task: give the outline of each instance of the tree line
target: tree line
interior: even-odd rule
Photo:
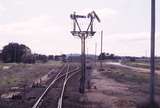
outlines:
[[[101,53],[100,54],[98,57],[99,60],[112,59],[116,59],[117,57],[113,54],[111,54],[103,52]]]
[[[52,55],[46,56],[48,55],[38,54],[32,54],[31,49],[27,46],[23,44],[13,43],[9,43],[9,44],[4,46],[0,54],[0,60],[4,62],[5,63],[29,63],[42,62],[44,63],[48,61],[49,60],[54,60],[54,56]],[[59,56],[55,56],[56,60],[60,59],[59,58]],[[65,57],[64,53],[62,56],[63,57]]]

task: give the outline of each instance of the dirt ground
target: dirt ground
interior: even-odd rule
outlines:
[[[22,98],[25,98],[26,98],[24,93],[29,92],[30,92],[35,84],[41,84],[41,85],[46,83],[49,77],[47,76],[53,72],[57,72],[55,71],[61,67],[63,63],[61,62],[51,62],[47,63],[44,64],[42,63],[32,64],[21,64],[11,63],[7,64],[3,63],[0,64],[0,108],[2,107],[6,108],[14,108],[12,104],[10,106],[12,107],[9,107],[8,101],[10,103],[14,102],[15,100],[11,100],[10,98],[14,98],[12,97],[16,95],[18,96],[22,96]],[[40,91],[40,93],[44,90],[40,88],[41,89],[36,88],[39,89],[36,91]],[[20,99],[20,101],[16,99],[16,102],[17,101],[22,102],[23,99]],[[15,97],[17,98],[21,98],[21,97]],[[7,102],[8,106],[6,104]],[[32,94],[31,95],[32,97]]]
[[[149,70],[141,68],[137,68],[129,66],[122,65],[115,63],[111,63],[105,62],[107,63],[103,63],[103,71],[99,71],[99,63],[95,66],[93,63],[91,71],[86,71],[89,72],[90,84],[91,88],[86,88],[85,92],[86,91],[84,95],[78,92],[80,75],[78,75],[75,79],[77,80],[71,80],[69,84],[73,86],[66,89],[67,92],[65,93],[64,100],[64,108],[78,108],[137,108],[137,105],[149,100]],[[39,79],[44,80],[47,78],[46,75],[51,69],[55,70],[59,68],[62,64],[60,63],[48,63],[46,64],[36,64],[32,65],[26,64],[1,64],[0,67],[0,80],[1,78],[0,86],[1,96],[8,91],[9,91],[14,87],[20,87],[24,85],[30,86],[31,82],[40,81]],[[26,101],[31,103],[27,103],[22,100],[20,101],[15,101],[21,103],[22,107],[20,106],[17,108],[30,108],[26,106],[28,105],[32,105],[35,100],[35,97],[32,102],[32,98],[31,100],[30,97],[38,95],[44,91],[44,88],[34,88],[34,90],[30,90],[29,94],[27,94],[29,101],[28,100]],[[156,72],[156,80],[155,87],[156,95],[155,93],[157,103],[160,103],[160,74]],[[51,96],[48,102],[49,103],[53,101],[56,103],[57,102],[52,95],[56,95],[57,97],[56,91],[50,93],[50,97]],[[9,106],[11,107],[2,107],[5,108],[16,108],[18,107]],[[57,92],[60,92],[58,88],[54,90],[57,90]],[[27,105],[23,105],[22,102],[25,104]]]
[[[95,68],[92,73],[91,80],[92,89],[91,89],[86,93],[86,97],[88,101],[94,103],[98,103],[100,108],[137,108],[137,105],[149,100],[149,73],[147,72],[141,72],[141,69],[138,70],[136,67],[136,69],[119,65],[104,63],[103,66],[104,71],[99,71],[99,66],[98,64],[97,66],[98,68]],[[156,88],[155,86],[156,94],[156,101],[159,102],[160,102],[160,76],[156,74]]]

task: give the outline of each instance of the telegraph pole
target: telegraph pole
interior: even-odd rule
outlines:
[[[103,70],[102,63],[102,56],[103,44],[103,31],[101,31],[101,54],[100,58],[101,56],[100,65],[100,70]]]
[[[151,52],[150,63],[150,69],[151,73],[150,78],[150,103],[153,108],[154,108],[155,104],[155,0],[151,0],[151,50],[150,54]]]
[[[72,61],[72,52],[70,56],[71,56],[71,63]]]
[[[87,46],[87,51],[86,58],[90,57],[89,56],[89,53],[88,48]]]
[[[96,67],[97,55],[97,41],[95,44],[95,65]]]
[[[81,41],[81,72],[80,85],[79,92],[83,94],[84,94],[85,90],[85,80],[86,80],[85,76],[86,72],[85,73],[86,63],[85,46],[85,40],[88,36],[92,36],[97,32],[93,31],[93,21],[95,18],[99,21],[97,22],[100,22],[100,20],[97,15],[93,10],[92,12],[87,15],[88,16],[82,15],[76,15],[75,11],[71,16],[70,16],[73,21],[73,31],[71,31],[71,33],[73,36],[77,36],[80,37]],[[90,22],[87,29],[88,30],[82,31],[77,19],[79,18],[90,18]],[[78,31],[77,32],[76,27],[78,27]]]
[[[15,46],[14,51],[14,61],[16,64],[16,57],[17,59],[16,55],[17,56],[16,50],[17,52],[17,48],[16,47],[18,46]]]

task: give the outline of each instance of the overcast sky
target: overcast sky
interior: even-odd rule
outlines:
[[[97,55],[100,51],[100,31],[103,30],[104,34],[103,48],[104,52],[113,53],[117,55],[144,56],[149,56],[150,46],[150,0],[0,0],[0,49],[2,49],[4,45],[8,44],[10,42],[17,42],[26,45],[30,47],[33,53],[51,54],[74,53],[80,53],[80,39],[77,37],[73,37],[70,32],[72,29],[72,22],[69,15],[75,11],[79,14],[83,14],[86,15],[93,10],[95,10],[101,20],[101,23],[94,22],[95,30],[97,31],[94,37],[89,37],[87,40],[87,44],[86,48],[88,53],[95,54],[95,43],[97,43]],[[160,0],[156,0],[156,55],[160,55],[160,12],[158,12],[160,9]]]

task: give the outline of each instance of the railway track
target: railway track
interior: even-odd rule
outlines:
[[[67,83],[70,78],[71,80],[74,76],[75,75],[79,72],[80,72],[80,70],[79,66],[74,67],[70,65],[72,64],[67,63],[65,63],[61,69],[56,75],[48,86],[37,100],[32,107],[33,108],[40,108],[43,103],[44,103],[44,99],[47,95],[50,90],[54,87],[55,83],[59,80],[64,81],[62,82],[63,84],[60,95],[57,101],[57,108],[62,108],[63,98],[64,93],[66,86]]]

